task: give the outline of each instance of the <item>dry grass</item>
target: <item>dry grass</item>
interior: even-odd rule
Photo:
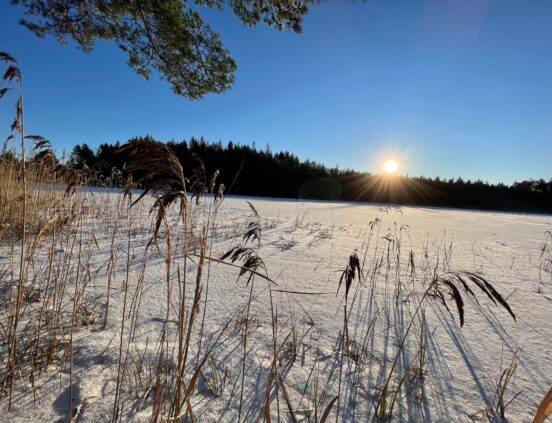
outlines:
[[[93,270],[86,270],[91,252],[95,249],[93,238],[84,236],[87,225],[96,218],[86,215],[87,194],[57,195],[76,210],[75,217],[63,227],[55,227],[41,234],[42,240],[35,249],[49,258],[41,269],[28,270],[38,280],[24,292],[25,311],[21,311],[21,323],[36,319],[42,323],[32,327],[24,323],[18,330],[21,350],[17,353],[17,371],[4,372],[8,392],[18,386],[9,387],[16,374],[36,379],[51,365],[70,370],[70,385],[74,379],[73,348],[76,334],[87,327],[101,330],[109,327],[111,319],[119,320],[120,326],[112,345],[117,371],[112,412],[113,421],[150,408],[152,420],[174,421],[195,414],[191,398],[200,379],[215,398],[233,397],[242,406],[235,416],[242,421],[250,418],[245,400],[250,384],[246,367],[251,349],[249,339],[258,329],[251,315],[257,276],[274,287],[260,253],[262,230],[261,218],[252,205],[252,218],[243,227],[242,242],[217,259],[209,256],[212,222],[195,225],[191,233],[187,227],[201,210],[190,206],[176,190],[165,184],[158,185],[151,211],[154,215],[150,249],[165,251],[167,304],[164,328],[157,341],[139,349],[133,339],[140,313],[142,285],[131,282],[129,269],[134,266],[129,243],[136,231],[134,215],[141,210],[138,201],[131,197],[118,205],[115,220],[108,224],[109,253],[104,268],[107,283],[104,298],[96,306],[86,303],[86,293],[92,280]],[[293,420],[306,413],[324,422],[332,418],[343,419],[345,393],[355,389],[351,383],[349,362],[356,366],[359,378],[370,361],[370,346],[378,312],[374,311],[370,318],[370,326],[358,341],[350,337],[347,317],[351,309],[345,308],[343,337],[336,358],[341,379],[338,395],[328,396],[336,379],[312,377],[305,383],[304,392],[315,391],[306,408],[295,399],[285,378],[284,369],[291,368],[299,361],[301,341],[298,329],[282,334],[277,317],[273,314],[273,365],[267,375],[262,414],[267,421],[275,414],[282,414]],[[190,360],[191,347],[204,337],[202,320],[209,314],[206,290],[208,262],[236,268],[238,278],[243,278],[250,292],[241,316],[231,322],[240,321],[242,357],[239,375],[222,369],[216,361],[216,342],[205,340]],[[461,326],[465,322],[466,307],[463,295],[476,296],[475,289],[514,315],[505,300],[490,283],[476,274],[445,272],[429,284],[419,303],[436,300],[448,311],[453,303]],[[425,377],[427,328],[422,327],[415,331],[406,324],[395,354],[397,364],[412,333],[419,340],[420,350],[416,363],[407,369],[388,368],[387,381],[380,384],[380,395],[373,408],[374,420],[391,420],[408,376]],[[359,304],[362,282],[369,286],[375,275],[363,270],[356,252],[349,259],[341,278],[335,281],[337,287],[344,285],[344,296],[349,307]],[[122,288],[123,314],[132,318],[120,320],[109,308],[114,288],[120,289]],[[382,315],[390,319],[397,301],[382,304]],[[169,210],[175,202],[180,225],[169,224]],[[173,307],[176,311],[176,334],[170,335],[168,323],[173,317]],[[62,241],[66,253],[64,260],[56,259],[56,247]],[[189,281],[188,261],[194,256],[195,277]],[[123,268],[123,282],[114,283],[116,268]],[[77,263],[84,270],[73,275],[67,270]],[[197,238],[193,252],[188,249],[192,232]],[[392,263],[393,254],[382,248],[379,252]],[[400,297],[412,295],[402,283]],[[86,414],[88,407],[73,411],[80,416]],[[419,321],[416,309],[411,315],[411,322]],[[141,273],[147,272],[147,261],[144,256]],[[276,407],[273,402],[277,396],[282,403]],[[227,332],[223,327],[214,339]],[[216,208],[213,198],[211,217]],[[355,289],[354,280],[359,280],[359,288]],[[10,269],[15,281],[17,271]],[[118,252],[123,244],[125,253]],[[64,208],[57,204],[56,212]]]
[[[552,414],[552,387],[545,396],[539,405],[536,412],[535,418],[533,423],[544,423],[547,418]]]
[[[133,157],[125,171],[114,169],[108,182],[94,169],[73,170],[56,164],[49,145],[42,137],[25,137],[19,124],[12,128],[35,146],[35,161],[7,145],[0,162],[0,234],[11,257],[0,270],[0,349],[1,402],[8,398],[10,409],[14,396],[26,387],[38,396],[34,382],[54,372],[69,390],[66,406],[69,421],[85,416],[91,404],[85,399],[74,405],[79,368],[75,360],[81,336],[86,330],[111,334],[100,363],[112,372],[111,388],[100,401],[109,403],[107,419],[122,421],[147,414],[151,421],[175,422],[192,419],[204,409],[194,401],[202,381],[213,397],[229,403],[219,417],[239,421],[306,418],[318,422],[347,420],[356,402],[363,401],[365,411],[358,420],[389,421],[397,418],[398,407],[422,407],[429,399],[424,393],[424,379],[432,377],[427,366],[432,334],[426,315],[434,304],[438,312],[455,310],[460,329],[479,308],[470,309],[468,304],[489,301],[516,319],[510,304],[484,276],[473,272],[451,270],[450,259],[452,244],[443,248],[443,260],[432,262],[427,250],[417,262],[411,249],[407,249],[408,230],[401,220],[385,233],[379,216],[369,223],[357,250],[349,256],[340,278],[330,273],[327,281],[339,290],[344,284],[343,327],[329,352],[321,353],[312,337],[312,328],[320,323],[311,318],[301,321],[296,318],[297,296],[308,295],[316,301],[328,292],[305,292],[300,279],[294,280],[294,289],[274,289],[279,282],[268,276],[269,269],[262,256],[261,241],[274,222],[265,222],[251,202],[247,222],[219,219],[219,209],[224,199],[224,185],[217,186],[218,170],[209,176],[201,159],[196,156],[197,168],[184,170],[175,154],[164,144],[148,141],[132,142],[122,147]],[[241,289],[244,299],[217,330],[206,332],[205,323],[214,313],[209,285],[214,265],[224,266],[236,276],[235,289]],[[156,275],[156,287],[163,286],[164,303],[158,332],[144,340],[139,329],[143,319],[147,275],[153,260],[160,258],[165,275]],[[503,415],[511,399],[505,395],[515,372],[514,360],[497,381],[494,409]],[[111,197],[78,189],[79,185],[114,184],[126,186],[126,197]],[[296,372],[299,363],[306,363],[307,375],[301,382],[302,393],[296,393]],[[230,239],[235,245],[220,256],[213,254],[219,242]],[[257,376],[247,370],[254,357],[266,363]],[[550,393],[537,412],[541,423],[550,411]],[[234,345],[233,367],[222,360],[227,345]],[[336,229],[318,228],[317,241],[331,238]],[[97,263],[100,234],[105,254]],[[18,78],[18,73],[10,67],[7,80]],[[303,225],[305,215],[297,216],[293,226]],[[399,217],[397,211],[388,207],[381,212]],[[268,322],[255,314],[265,310]],[[267,344],[260,342],[263,329]],[[137,185],[144,189],[136,195]]]

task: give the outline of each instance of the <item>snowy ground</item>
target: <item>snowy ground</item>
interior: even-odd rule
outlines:
[[[340,390],[339,413],[342,421],[370,421],[399,345],[424,290],[436,273],[467,271],[481,273],[504,296],[518,319],[514,321],[504,308],[495,306],[479,291],[479,305],[465,294],[466,309],[465,326],[461,328],[453,305],[450,313],[434,298],[426,302],[427,329],[424,333],[417,316],[391,381],[391,396],[396,393],[397,402],[393,410],[393,421],[430,422],[463,422],[498,417],[491,412],[498,380],[516,351],[520,360],[512,383],[506,388],[505,401],[517,396],[506,409],[506,422],[531,422],[537,405],[552,384],[552,275],[545,262],[550,258],[550,246],[541,254],[552,224],[552,216],[407,207],[393,208],[364,204],[227,197],[218,212],[210,256],[218,258],[231,247],[241,244],[246,223],[251,219],[250,201],[261,216],[262,244],[259,254],[273,283],[271,292],[276,315],[279,371],[297,421],[316,421]],[[145,202],[132,209],[128,218],[126,207],[119,207],[120,193],[87,193],[89,206],[82,230],[89,274],[82,301],[97,317],[94,324],[77,328],[74,341],[73,406],[84,405],[79,421],[107,421],[111,419],[117,375],[125,280],[128,259],[129,301],[140,286],[142,295],[136,313],[136,331],[131,340],[129,329],[131,319],[125,319],[123,349],[127,358],[122,395],[122,420],[149,421],[151,414],[150,373],[155,370],[156,346],[167,314],[167,289],[172,303],[178,289],[178,271],[182,272],[179,225],[173,224],[173,262],[167,286],[163,228],[158,246],[147,249],[153,219]],[[190,399],[196,422],[237,421],[240,399],[245,309],[251,287],[235,268],[209,261],[202,273],[203,294],[198,316],[206,315],[201,348],[197,325],[192,345],[194,365],[225,324],[229,327],[214,345],[198,386]],[[250,310],[241,419],[247,421],[263,420],[267,378],[274,355],[269,282],[256,276]],[[36,380],[34,391],[26,380],[20,382],[9,413],[4,398],[0,404],[0,421],[63,421],[69,414],[69,377],[66,364],[53,365]],[[342,359],[340,341],[343,328],[344,290],[336,294],[341,273],[355,250],[363,266],[363,279],[354,281],[348,299],[350,353]],[[106,261],[114,250],[116,258],[109,316],[105,330],[101,330],[107,286]],[[270,397],[272,418],[291,419],[282,391],[274,386]],[[46,242],[36,252],[30,272],[38,273],[43,269],[48,246]],[[177,308],[173,303],[168,310],[170,349],[176,336]],[[195,285],[196,265],[188,260],[186,286],[190,293]],[[200,205],[192,222],[197,231],[211,209]],[[14,253],[0,249],[0,267],[8,268]],[[67,253],[68,245],[59,244],[54,251],[61,257]],[[421,337],[425,340],[425,360],[420,360]],[[113,224],[122,222],[112,244]],[[335,421],[336,403],[329,417]],[[71,314],[71,301],[67,302],[67,314]],[[130,244],[130,259],[125,253]]]

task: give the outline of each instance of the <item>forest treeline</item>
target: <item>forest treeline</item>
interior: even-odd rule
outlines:
[[[253,196],[373,202],[380,203],[515,211],[552,212],[552,180],[531,180],[516,182],[511,185],[486,183],[480,180],[448,179],[422,177],[392,176],[373,174],[346,169],[333,168],[308,160],[303,161],[290,152],[272,152],[269,146],[262,148],[230,142],[225,145],[192,138],[188,141],[171,141],[167,143],[180,159],[186,175],[190,176],[198,164],[194,154],[204,162],[207,178],[218,169],[220,173],[217,179],[218,183],[223,183],[230,194]],[[84,144],[76,145],[69,156],[68,163],[80,168],[86,166],[99,172],[104,182],[109,179],[113,168],[122,169],[129,160],[127,154],[119,151],[120,142],[102,144],[95,150]],[[151,140],[151,137],[139,137],[132,140]]]

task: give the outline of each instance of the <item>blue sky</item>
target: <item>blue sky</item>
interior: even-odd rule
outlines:
[[[51,139],[58,153],[84,141],[94,147],[103,142],[125,141],[132,136],[150,134],[160,140],[187,139],[192,136],[263,146],[269,143],[273,151],[283,150],[333,166],[376,172],[385,158],[393,156],[399,160],[402,174],[481,179],[493,182],[552,177],[552,2],[519,0],[423,0],[348,2],[330,0],[312,7],[305,19],[303,33],[277,32],[261,25],[251,30],[230,13],[207,10],[205,15],[214,30],[218,32],[238,64],[235,85],[222,95],[210,95],[196,102],[172,94],[170,86],[155,75],[148,82],[126,65],[126,56],[113,45],[102,42],[88,55],[70,45],[63,47],[51,38],[40,39],[18,24],[22,9],[3,2],[0,6],[0,49],[17,57],[23,68],[27,132],[41,134]],[[7,136],[13,116],[13,97],[0,101],[0,124]]]

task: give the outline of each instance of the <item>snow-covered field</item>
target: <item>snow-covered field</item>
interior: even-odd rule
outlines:
[[[259,211],[262,247],[256,252],[265,264],[257,270],[273,282],[256,275],[248,285],[248,273],[238,279],[239,268],[206,258],[200,280],[197,276],[198,255],[183,259],[182,226],[175,210],[171,210],[168,229],[162,224],[158,243],[147,248],[155,216],[149,214],[150,198],[128,210],[119,192],[84,192],[83,220],[53,243],[47,237],[39,242],[28,265],[36,287],[45,296],[49,261],[61,267],[71,260],[59,277],[66,278],[61,337],[54,362],[31,380],[27,374],[15,378],[11,412],[6,397],[2,398],[0,421],[62,421],[69,416],[69,399],[72,395],[73,416],[82,422],[111,421],[116,393],[122,421],[150,421],[161,373],[173,383],[178,352],[179,297],[186,295],[185,320],[189,321],[191,301],[198,279],[202,298],[195,312],[185,383],[207,355],[188,405],[196,422],[265,420],[267,386],[269,390],[269,412],[273,420],[319,421],[331,400],[340,395],[330,410],[328,421],[354,421],[371,421],[387,378],[389,382],[384,409],[392,409],[392,421],[437,422],[497,421],[497,384],[516,353],[518,366],[504,393],[506,422],[531,422],[538,403],[552,385],[552,276],[550,266],[552,239],[545,233],[551,230],[552,216],[326,202],[226,197],[215,216],[211,198],[205,198],[189,212],[188,226],[192,228],[191,248],[199,255],[201,226],[208,221],[205,255],[218,259],[232,247],[242,245],[248,222],[256,220],[248,201]],[[454,301],[446,297],[450,313],[437,298],[428,296],[417,308],[427,287],[437,276],[465,271],[480,274],[507,300],[517,320],[472,285],[476,299],[461,288],[466,320],[461,329]],[[342,273],[352,253],[358,254],[363,277],[354,279],[347,299],[348,341],[343,345],[345,289],[337,290]],[[17,253],[6,246],[0,249],[1,284],[8,284],[10,271],[17,265]],[[107,323],[103,329],[109,274],[111,286]],[[159,350],[168,358],[160,369]],[[171,258],[167,260],[167,238],[171,243]],[[240,377],[245,356],[245,378]],[[169,405],[160,415],[170,416]],[[28,304],[28,316],[37,305]]]

